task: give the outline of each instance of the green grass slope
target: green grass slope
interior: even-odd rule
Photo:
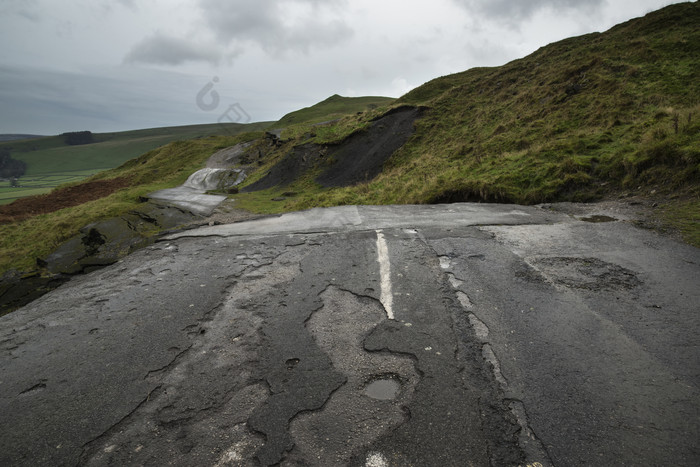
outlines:
[[[700,211],[700,53],[700,3],[676,4],[617,26],[608,31],[571,38],[547,46],[526,57],[499,67],[473,69],[431,81],[398,99],[395,104],[427,107],[424,117],[416,122],[416,133],[387,163],[382,174],[370,182],[339,189],[322,189],[306,179],[284,189],[300,194],[284,203],[263,203],[253,194],[238,195],[242,205],[272,211],[345,204],[377,204],[470,201],[513,202],[527,204],[552,201],[586,201],[604,198],[654,193],[684,201],[674,204],[675,222],[689,231],[698,229],[696,212]],[[291,125],[284,134],[296,138],[293,144],[337,142],[354,131],[361,131],[379,111],[368,111],[310,131],[309,125]]]
[[[590,200],[614,191],[633,189],[637,187],[674,190],[696,184],[699,178],[700,80],[700,4],[675,5],[617,26],[608,31],[569,39],[545,47],[527,57],[497,68],[477,69],[432,81],[401,98],[399,102],[426,105],[433,109],[417,128],[416,140],[394,159],[397,174],[412,186],[408,189],[415,200],[470,198],[528,203],[556,200]],[[434,183],[410,183],[418,172],[436,175]]]
[[[180,185],[194,172],[200,169],[211,155],[218,150],[245,141],[253,140],[262,136],[261,132],[239,134],[235,136],[212,136],[186,141],[176,141],[148,152],[123,164],[116,168],[104,171],[85,180],[85,182],[116,179],[125,179],[129,181],[129,185],[105,197],[76,206],[32,217],[23,221],[9,224],[0,224],[0,275],[9,269],[28,271],[34,269],[36,258],[45,256],[69,238],[77,234],[80,228],[90,223],[124,214],[138,206],[141,202],[142,197],[153,191]]]
[[[244,131],[255,131],[266,127],[269,123],[262,122],[248,125],[236,124],[212,124],[157,128],[111,133],[100,133],[94,134],[95,143],[74,146],[66,145],[62,136],[55,136],[19,141],[12,141],[0,144],[0,149],[4,148],[9,150],[13,158],[23,161],[27,164],[27,173],[19,180],[21,187],[11,187],[9,182],[3,182],[0,186],[0,204],[5,204],[21,197],[49,192],[53,188],[66,183],[76,182],[104,170],[116,167],[129,160],[151,150],[177,140],[185,140],[215,135],[234,135]]]
[[[309,107],[298,110],[287,114],[272,126],[276,128],[283,128],[291,125],[303,123],[317,123],[334,119],[347,115],[389,105],[396,100],[393,98],[374,96],[358,97],[344,97],[336,94],[321,102]]]

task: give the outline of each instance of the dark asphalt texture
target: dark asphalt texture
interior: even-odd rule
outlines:
[[[150,246],[107,268],[77,278],[0,320],[0,466],[106,465],[316,466],[575,465],[700,465],[700,315],[700,251],[621,221],[594,224],[536,207],[463,205],[423,207],[334,208],[185,232]],[[389,399],[370,398],[365,388],[376,380],[392,380],[400,389]],[[387,242],[387,262],[381,263],[380,238]]]

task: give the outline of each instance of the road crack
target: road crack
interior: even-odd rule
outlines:
[[[193,346],[192,343],[183,350],[179,352],[174,356],[170,362],[160,368],[148,371],[144,378],[144,379],[148,379],[157,373],[164,373],[168,371],[178,364],[185,354],[187,354]]]
[[[83,465],[87,463],[88,459],[88,451],[91,445],[98,444],[98,442],[111,436],[113,432],[117,431],[117,427],[125,423],[141,408],[151,400],[152,396],[155,396],[158,391],[163,387],[161,383],[150,390],[147,396],[142,400],[130,411],[119,420],[97,436],[83,444],[78,463],[75,465]]]

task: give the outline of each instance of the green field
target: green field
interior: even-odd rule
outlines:
[[[283,127],[291,123],[312,122],[326,120],[390,104],[395,99],[382,97],[366,97],[348,98],[335,95],[313,106],[289,113],[273,124],[266,122],[247,124],[212,124],[157,128],[110,133],[93,133],[95,142],[91,144],[69,146],[60,135],[26,140],[18,140],[0,143],[0,148],[9,149],[12,158],[27,163],[27,172],[18,180],[20,187],[11,187],[10,181],[0,181],[0,205],[9,203],[18,198],[46,193],[63,184],[78,182],[101,171],[117,167],[129,160],[174,141],[189,140],[212,136],[233,136],[245,131],[259,131],[268,127]]]
[[[195,139],[213,135],[234,135],[244,131],[256,131],[270,124],[264,122],[245,125],[235,124],[216,124],[158,128],[112,133],[102,133],[94,134],[95,143],[75,146],[66,145],[61,136],[54,136],[35,139],[0,143],[0,147],[10,150],[12,158],[23,161],[27,164],[27,172],[18,180],[20,187],[11,187],[9,181],[0,181],[0,204],[6,204],[18,198],[45,193],[62,184],[80,181],[101,171],[117,167],[129,160],[149,151],[174,141]]]
[[[0,205],[9,203],[19,198],[29,196],[43,194],[60,185],[68,183],[78,182],[99,172],[101,169],[92,169],[88,170],[84,170],[60,172],[44,174],[26,175],[19,180],[21,183],[19,187],[12,187],[9,181],[1,182],[0,187]]]

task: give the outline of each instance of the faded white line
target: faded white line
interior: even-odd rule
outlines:
[[[388,319],[393,320],[394,318],[393,307],[393,298],[391,280],[390,262],[389,260],[388,247],[383,233],[381,230],[377,230],[377,249],[378,261],[380,269],[380,275],[381,291],[380,300],[385,309]]]
[[[451,265],[451,262],[449,257],[447,256],[439,256],[440,267],[443,269],[449,269]]]
[[[367,457],[365,467],[388,467],[388,463],[384,456],[380,453],[370,453]]]
[[[490,344],[487,343],[482,346],[482,355],[492,366],[495,379],[500,383],[503,389],[507,389],[508,385],[507,381],[501,371],[500,363],[495,354]]]

